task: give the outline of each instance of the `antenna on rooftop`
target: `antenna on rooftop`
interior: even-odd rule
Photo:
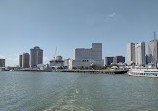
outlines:
[[[156,33],[154,31],[154,40],[156,40]]]

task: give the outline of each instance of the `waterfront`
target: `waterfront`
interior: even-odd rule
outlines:
[[[137,77],[133,77],[125,75],[119,75],[97,74],[75,73],[53,72],[0,72],[0,111],[157,111],[158,107],[158,95],[157,97],[158,89],[158,79],[154,78]]]

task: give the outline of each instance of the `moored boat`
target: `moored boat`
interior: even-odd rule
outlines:
[[[153,69],[151,68],[140,68],[138,69],[130,69],[127,74],[131,76],[135,76],[144,77],[158,77],[158,69],[154,68]]]

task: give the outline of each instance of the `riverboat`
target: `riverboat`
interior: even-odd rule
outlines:
[[[151,69],[153,68],[141,68],[139,69],[130,69],[127,74],[130,76],[134,76],[145,77],[158,77],[158,69],[156,68]]]

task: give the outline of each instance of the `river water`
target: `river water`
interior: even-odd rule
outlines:
[[[0,111],[158,111],[158,78],[133,77],[125,75],[119,75],[97,74],[71,73],[47,72],[0,72]]]

